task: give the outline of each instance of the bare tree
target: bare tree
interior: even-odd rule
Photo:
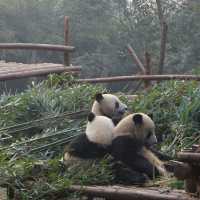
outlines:
[[[163,74],[164,65],[165,57],[166,47],[167,35],[167,31],[168,27],[164,17],[164,14],[161,3],[161,0],[156,0],[157,7],[158,11],[158,15],[160,23],[160,33],[161,37],[160,41],[161,39],[160,46],[160,56],[159,61],[158,72],[159,74]]]

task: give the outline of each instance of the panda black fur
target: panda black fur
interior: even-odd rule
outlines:
[[[108,150],[112,143],[114,124],[110,118],[103,116],[97,116],[93,113],[91,112],[88,116],[88,122],[86,127],[86,131],[85,133],[80,135],[73,140],[67,147],[66,151],[64,155],[64,161],[69,161],[70,158],[75,159],[75,158],[88,159],[92,159],[101,158],[107,154]]]
[[[113,138],[111,154],[112,154],[114,158],[121,161],[127,165],[133,170],[141,173],[145,173],[150,178],[152,178],[154,174],[154,168],[155,166],[158,172],[165,176],[169,175],[168,174],[164,166],[164,163],[148,148],[153,144],[157,143],[157,139],[155,133],[155,125],[152,119],[147,115],[143,113],[135,113],[130,115],[129,115],[120,121],[114,129],[113,134]]]

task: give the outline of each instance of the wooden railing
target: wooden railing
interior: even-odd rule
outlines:
[[[64,21],[64,45],[43,44],[31,43],[0,43],[0,50],[37,50],[55,51],[64,52],[64,65],[69,66],[70,64],[70,57],[69,53],[74,51],[75,49],[75,47],[71,46],[69,46],[69,17],[65,16]]]

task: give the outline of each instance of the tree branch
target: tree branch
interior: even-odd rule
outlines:
[[[168,27],[166,22],[164,18],[161,2],[160,0],[156,0],[158,12],[158,15],[160,23],[160,31],[161,37],[160,48],[160,52],[159,67],[158,72],[159,74],[163,74],[164,65],[165,57],[166,47],[167,35],[167,31]]]

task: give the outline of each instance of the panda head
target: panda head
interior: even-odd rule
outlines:
[[[120,121],[118,125],[116,126],[115,131],[115,137],[118,136],[129,135],[132,137],[137,139],[147,146],[151,146],[157,143],[157,139],[155,133],[155,125],[151,117],[143,113],[135,113],[129,115]]]
[[[89,141],[103,146],[107,146],[111,144],[112,143],[113,135],[114,125],[111,119],[105,116],[97,116],[93,113],[91,111],[88,116],[88,122],[86,128],[86,135]]]
[[[124,114],[127,110],[127,106],[123,103],[121,102],[117,96],[111,94],[107,94],[97,93],[95,96],[95,101],[92,108],[92,112],[93,112],[97,115],[103,115],[108,117],[112,119],[114,123],[116,123],[120,121]]]

